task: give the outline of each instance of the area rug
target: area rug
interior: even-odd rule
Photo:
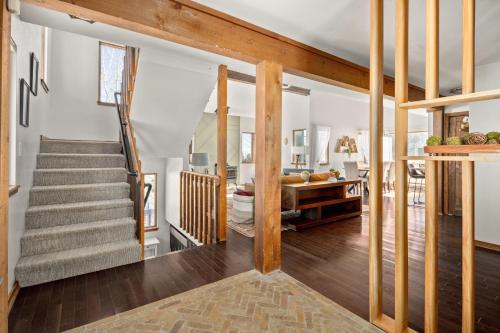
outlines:
[[[255,227],[253,217],[249,217],[245,223],[238,223],[234,220],[241,220],[241,216],[236,219],[234,217],[234,213],[232,207],[232,198],[228,197],[227,206],[227,226],[231,229],[241,234],[246,237],[251,238],[255,238]],[[289,211],[291,212],[282,212],[282,220],[293,218],[299,216],[299,213]],[[290,229],[283,225],[281,231],[289,230]]]
[[[198,332],[315,332],[360,333],[382,332],[371,324],[282,272],[277,272],[267,275],[262,275],[256,271],[250,271],[171,297],[74,329],[67,332]]]

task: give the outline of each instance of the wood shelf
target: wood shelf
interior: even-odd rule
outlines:
[[[485,91],[453,96],[450,96],[426,100],[417,101],[402,103],[398,106],[403,109],[416,109],[423,108],[430,109],[445,106],[460,104],[465,104],[473,102],[483,101],[495,99],[500,99],[500,89],[495,90]]]
[[[428,156],[401,156],[397,158],[397,160],[410,161],[469,161],[492,162],[500,162],[500,156],[493,155],[481,154],[482,155],[468,156]]]
[[[321,225],[333,222],[347,219],[360,216],[362,211],[354,210],[350,212],[346,212],[342,214],[335,215],[331,215],[321,219],[317,220],[312,220],[301,218],[293,219],[285,221],[289,224],[286,225],[292,230],[296,231]]]
[[[308,209],[312,208],[325,206],[330,205],[334,205],[347,202],[361,200],[361,196],[349,196],[351,197],[343,198],[338,198],[324,197],[305,199],[301,199],[298,204],[297,209]]]
[[[484,144],[482,145],[451,145],[429,146],[424,146],[424,153],[441,154],[459,154],[482,153],[500,153],[500,144]]]

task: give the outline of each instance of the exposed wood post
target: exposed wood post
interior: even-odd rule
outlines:
[[[439,227],[437,203],[438,185],[438,161],[426,161],[426,165],[425,174],[426,178],[425,195],[426,202],[425,207],[425,325],[425,333],[438,333],[438,233]]]
[[[474,332],[475,316],[475,278],[474,274],[475,268],[475,251],[474,247],[475,233],[475,225],[474,221],[475,207],[475,201],[474,194],[475,188],[474,161],[464,161],[462,164],[462,243],[462,333],[470,333]]]
[[[279,269],[281,264],[281,185],[279,179],[281,171],[281,125],[282,103],[282,65],[267,61],[263,61],[257,65],[256,78],[256,165],[255,230],[254,252],[255,268],[263,273],[267,273]]]
[[[6,333],[8,330],[8,233],[8,215],[9,193],[9,93],[10,41],[11,29],[10,22],[11,16],[6,7],[6,0],[3,0],[0,12],[1,25],[0,74],[0,173],[0,276],[3,280],[0,286],[0,333]]]
[[[438,213],[437,209],[438,199],[438,178],[437,161],[426,161],[426,179],[425,232],[425,321],[424,319],[425,332],[434,333],[438,333],[438,222]],[[426,99],[433,99],[439,97],[439,0],[426,0]]]
[[[220,65],[218,70],[217,93],[217,174],[220,178],[219,199],[219,221],[218,240],[222,241],[226,240],[227,216],[227,145],[227,113],[228,109],[227,100],[227,82],[228,78],[227,67],[226,65]]]
[[[370,60],[370,176],[369,187],[370,191],[369,202],[370,209],[369,214],[369,246],[370,310],[370,319],[372,322],[380,319],[382,315],[382,278],[383,274],[382,251],[382,175],[383,172],[382,161],[383,119],[383,0],[371,0],[371,37]]]
[[[407,203],[408,205],[407,161],[400,158],[407,155],[408,127],[408,112],[400,107],[400,104],[408,101],[408,17],[409,6],[408,0],[397,0],[396,7],[396,42],[395,65],[396,80],[395,93],[395,124],[396,134],[395,143],[396,165],[395,192],[395,328],[395,332],[405,332],[408,326],[408,218]]]

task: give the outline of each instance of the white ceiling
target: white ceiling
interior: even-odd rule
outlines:
[[[370,0],[316,0],[312,1],[266,0],[196,0],[206,5],[322,50],[342,57],[364,66],[369,66],[369,48]],[[461,31],[462,17],[460,0],[440,0],[440,18],[441,22],[440,39],[441,90],[444,95],[452,88],[461,86]],[[480,65],[500,61],[500,25],[497,20],[500,15],[500,0],[478,0],[476,4],[476,63]],[[410,0],[410,78],[413,83],[423,86],[425,74],[425,0]],[[385,23],[384,62],[386,73],[392,75],[394,71],[395,9],[395,0],[384,1]]]

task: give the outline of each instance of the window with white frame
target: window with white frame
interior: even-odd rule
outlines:
[[[122,80],[124,64],[125,51],[125,47],[104,42],[99,42],[99,76],[98,103],[102,105],[108,105],[112,106],[115,105],[115,98],[114,94],[121,91]]]

